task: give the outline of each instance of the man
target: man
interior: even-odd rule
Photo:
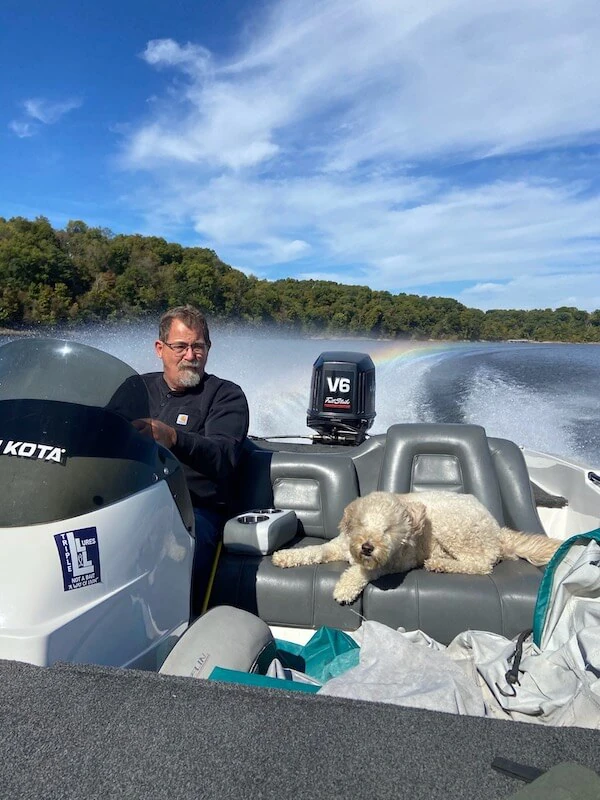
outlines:
[[[168,310],[161,318],[159,325],[159,337],[155,344],[156,353],[163,363],[163,371],[142,375],[149,394],[151,418],[134,421],[135,427],[172,451],[182,464],[190,491],[195,517],[196,542],[192,581],[192,615],[200,614],[218,544],[226,518],[230,484],[248,430],[249,416],[247,400],[240,386],[204,372],[211,343],[207,321],[202,313],[190,304]]]

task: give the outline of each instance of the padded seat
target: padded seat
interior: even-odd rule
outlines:
[[[528,628],[532,628],[535,602],[541,576],[540,570],[525,560],[499,562],[490,575],[461,575],[434,573],[419,569],[402,574],[384,576],[367,586],[363,594],[363,615],[395,628],[402,627],[408,630],[420,629],[444,644],[448,644],[456,635],[466,630],[482,630],[495,632],[511,638]]]
[[[334,586],[347,565],[340,562],[284,569],[273,566],[270,556],[243,556],[222,551],[217,574],[210,600],[210,606],[225,604],[233,605],[257,615],[271,625],[316,628],[327,626],[348,630],[356,630],[361,623],[362,601],[360,597],[350,606],[340,606],[333,598]],[[293,542],[292,547],[323,544],[324,539],[315,537],[303,537]]]

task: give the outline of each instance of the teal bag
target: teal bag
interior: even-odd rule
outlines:
[[[283,640],[275,640],[277,648],[277,656],[283,666],[303,672],[322,683],[356,665],[359,658],[359,646],[355,640],[343,631],[324,626],[318,629],[305,645],[301,645]]]
[[[268,688],[282,689],[286,691],[297,691],[307,693],[316,693],[320,687],[319,686],[290,680],[284,680],[263,675],[218,667],[214,667],[209,676],[209,680],[228,683],[233,683]]]

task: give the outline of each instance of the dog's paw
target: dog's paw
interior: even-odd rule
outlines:
[[[284,568],[288,566],[287,559],[287,554],[283,551],[275,551],[271,557],[272,562],[275,566]]]
[[[360,590],[359,592],[351,588],[342,586],[338,583],[334,590],[333,596],[335,601],[342,605],[346,605],[350,604],[356,600],[360,594]]]

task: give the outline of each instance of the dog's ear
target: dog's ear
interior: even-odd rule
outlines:
[[[338,526],[340,533],[349,535],[352,522],[351,521],[354,515],[355,505],[356,501],[351,501],[345,508],[341,519]]]
[[[415,535],[420,535],[423,531],[426,520],[426,507],[422,502],[415,500],[411,500],[407,501],[403,501],[403,505],[410,520],[412,531]]]

